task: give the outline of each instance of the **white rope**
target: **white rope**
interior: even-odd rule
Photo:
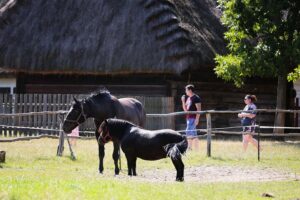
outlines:
[[[255,127],[259,127],[259,125],[251,125],[247,126],[234,126],[230,127],[216,128],[212,128],[212,130],[217,130],[232,129],[237,128],[250,127],[248,128]]]
[[[275,109],[258,109],[249,111],[239,110],[227,110],[223,111],[219,110],[215,110],[197,111],[188,111],[176,112],[160,114],[146,114],[147,117],[164,117],[180,115],[193,114],[235,114],[243,112],[245,113],[260,112],[269,112],[276,113],[280,112],[289,113],[300,113],[300,110],[293,110]],[[35,115],[43,115],[47,114],[50,115],[61,114],[65,114],[69,112],[65,110],[60,110],[58,111],[52,111],[32,112],[24,113],[4,114],[0,114],[0,118],[11,117],[21,117]]]
[[[1,113],[0,116],[0,118],[17,117],[31,116],[34,115],[50,115],[65,114],[69,112],[67,111],[62,110],[58,111],[51,111],[35,112],[21,113],[9,114],[5,114]]]
[[[300,127],[288,127],[270,126],[264,126],[254,125],[252,126],[238,126],[228,127],[216,128],[212,128],[212,131],[221,130],[231,129],[235,128],[252,127],[257,127],[263,129],[289,129],[294,130],[292,129],[299,130],[300,130]],[[0,127],[6,128],[23,129],[36,130],[47,131],[51,131],[57,132],[61,131],[58,129],[42,128],[32,127],[18,126],[0,125]],[[79,131],[79,133],[88,134],[93,134],[96,132],[94,131]],[[207,129],[193,129],[196,131],[207,133]],[[184,133],[188,130],[175,130],[180,133]],[[229,130],[228,132],[230,132]]]
[[[293,129],[300,130],[300,127],[287,127],[273,126],[258,126],[262,129]]]

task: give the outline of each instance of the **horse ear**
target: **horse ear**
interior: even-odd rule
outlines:
[[[73,97],[73,101],[74,99],[75,103],[79,103],[79,102],[75,97],[74,95]]]
[[[107,125],[108,123],[107,119],[106,118],[105,120],[104,120]]]

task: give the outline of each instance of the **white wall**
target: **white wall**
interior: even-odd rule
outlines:
[[[0,78],[0,88],[10,88],[10,93],[13,94],[13,90],[16,86],[16,78]]]

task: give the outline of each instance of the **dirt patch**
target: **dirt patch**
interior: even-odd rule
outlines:
[[[229,166],[214,166],[204,165],[202,166],[190,167],[185,169],[185,182],[200,182],[204,183],[211,182],[238,182],[251,181],[255,182],[260,181],[288,180],[300,180],[300,177],[293,173],[281,170],[270,168],[257,168],[255,167],[251,168],[247,167]],[[163,170],[157,169],[155,170],[138,171],[138,176],[130,178],[131,179],[146,181],[155,182],[167,182],[175,180],[176,173],[175,169],[173,170]],[[126,169],[118,178],[126,177],[125,173]]]

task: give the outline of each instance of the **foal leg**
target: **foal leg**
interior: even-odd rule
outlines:
[[[181,159],[181,155],[180,157],[172,158],[171,157],[172,162],[175,167],[177,172],[176,177],[176,181],[184,181],[184,165]]]
[[[119,171],[118,161],[120,157],[120,147],[118,142],[113,142],[114,149],[113,152],[113,157],[115,168],[115,175],[118,175],[120,170]]]
[[[135,171],[136,165],[136,160],[137,158],[133,156],[124,154],[126,155],[128,170],[128,175],[130,176],[134,175],[132,176],[136,176],[136,169]]]
[[[133,158],[132,163],[132,170],[133,176],[137,176],[136,171],[136,162],[137,158],[135,158],[137,157]]]

